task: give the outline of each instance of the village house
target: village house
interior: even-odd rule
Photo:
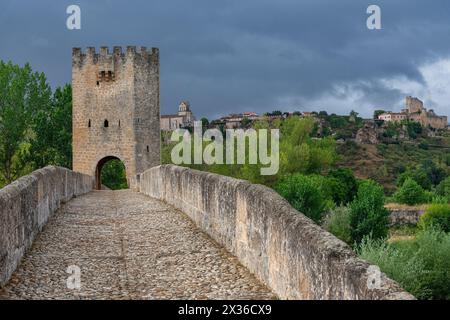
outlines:
[[[249,120],[257,120],[259,117],[257,113],[253,112],[244,112],[242,113],[234,114],[230,114],[219,119],[220,122],[225,124],[225,125],[227,129],[231,129],[240,128],[243,120],[245,118]]]
[[[195,117],[190,109],[190,103],[187,101],[182,101],[179,106],[178,113],[170,115],[161,115],[160,124],[161,130],[166,131],[172,131],[181,128],[193,126],[193,122],[195,121]]]

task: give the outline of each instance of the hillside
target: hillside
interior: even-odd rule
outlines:
[[[337,150],[340,157],[337,165],[352,168],[358,178],[370,178],[375,180],[383,185],[389,194],[395,189],[397,177],[408,168],[413,168],[428,160],[432,160],[436,165],[443,168],[448,172],[450,163],[450,135],[447,131],[437,136],[433,137],[422,136],[415,139],[399,139],[395,140],[383,139],[377,144],[360,143],[350,140],[338,144]]]

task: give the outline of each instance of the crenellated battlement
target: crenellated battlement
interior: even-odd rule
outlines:
[[[82,48],[77,47],[72,49],[72,61],[74,65],[82,66],[86,64],[93,64],[109,62],[120,58],[124,64],[130,59],[134,61],[138,60],[147,62],[155,65],[159,64],[159,49],[154,47],[150,49],[143,46],[128,46],[124,48],[120,46],[114,46],[111,51],[110,48],[106,46],[101,46],[99,52],[97,52],[95,47],[87,47],[83,52]]]

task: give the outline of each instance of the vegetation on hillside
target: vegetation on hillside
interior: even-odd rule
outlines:
[[[440,177],[449,175],[450,153],[450,133],[442,132],[435,136],[427,136],[426,132],[422,130],[422,134],[414,139],[403,133],[404,138],[399,138],[400,133],[403,129],[398,125],[389,125],[385,132],[392,129],[397,138],[392,139],[388,138],[381,138],[380,143],[376,145],[368,144],[358,144],[351,140],[347,140],[343,143],[339,144],[337,150],[339,157],[338,165],[352,168],[357,176],[365,179],[370,178],[382,184],[388,194],[394,193],[398,185],[403,183],[406,176],[416,175],[415,179],[425,190],[431,190],[436,184],[436,179],[440,179]],[[426,185],[419,181],[419,175],[430,177]],[[397,180],[403,175],[403,180]],[[431,176],[437,173],[436,177]]]
[[[425,299],[434,298],[449,299],[450,223],[450,134],[444,133],[435,137],[428,137],[425,130],[416,124],[407,123],[388,125],[383,134],[384,138],[379,145],[358,145],[351,139],[364,123],[355,111],[347,116],[329,115],[323,111],[317,114],[318,119],[291,116],[285,119],[262,120],[244,124],[256,130],[267,129],[280,129],[279,170],[276,175],[268,176],[261,175],[262,164],[203,164],[187,165],[193,168],[212,172],[267,185],[275,190],[297,209],[350,245],[365,259],[380,266],[382,270],[419,298]],[[22,67],[9,63],[0,62],[0,188],[35,169],[52,164],[71,168],[71,129],[71,87],[67,85],[52,91],[43,73],[33,72],[29,64]],[[388,211],[385,204],[393,201],[405,206],[423,204],[427,211],[406,238],[397,239],[389,238]],[[125,169],[120,161],[107,162],[102,171],[102,183],[112,189],[127,188]],[[175,143],[170,143],[170,134],[162,133],[162,163],[171,163],[171,153]],[[205,129],[210,123],[206,119],[202,119]],[[247,147],[246,160],[251,156]],[[204,142],[203,148],[210,143]]]
[[[448,229],[450,218],[447,210],[450,199],[449,157],[445,153],[419,147],[419,142],[425,140],[421,126],[405,124],[409,143],[383,143],[379,146],[360,146],[350,139],[361,126],[361,122],[357,115],[345,116],[330,115],[320,111],[321,126],[314,119],[295,116],[270,122],[258,121],[252,124],[252,128],[280,128],[280,171],[276,176],[264,177],[259,174],[260,165],[190,165],[190,167],[265,184],[273,188],[295,208],[353,247],[362,257],[375,264],[409,291],[421,299],[448,299],[450,291],[448,284],[450,277],[447,271],[448,263],[441,261],[449,254]],[[389,212],[386,206],[386,201],[395,201],[402,205],[426,204],[427,211],[416,228],[410,228],[408,236],[390,239]],[[372,164],[370,155],[360,165],[374,171],[368,175],[356,178],[353,169],[344,166],[350,157],[362,157],[371,152],[376,159]],[[170,152],[172,145],[164,137],[163,161],[170,164]],[[387,126],[386,139],[398,138],[397,125]],[[342,143],[334,142],[341,139],[348,139]],[[401,162],[401,156],[407,160]]]
[[[246,146],[245,164],[187,164],[185,165],[195,169],[212,172],[267,185],[273,187],[281,178],[294,173],[310,174],[315,173],[320,174],[326,172],[332,168],[336,160],[335,145],[335,141],[330,137],[318,140],[311,137],[311,133],[314,127],[314,121],[311,119],[301,119],[298,115],[284,120],[276,120],[270,123],[264,120],[261,120],[254,123],[253,128],[257,131],[261,129],[280,129],[280,139],[279,154],[280,164],[278,173],[274,176],[268,176],[261,175],[261,168],[267,167],[267,165],[257,164],[249,164],[248,141]],[[170,142],[170,137],[163,133],[162,163],[171,163],[171,152],[173,148],[178,142]],[[191,163],[194,163],[194,153],[191,151]],[[203,148],[210,143],[204,142]],[[235,155],[237,148],[237,144],[235,144]],[[226,151],[224,146],[223,155]],[[194,144],[191,143],[193,149]]]

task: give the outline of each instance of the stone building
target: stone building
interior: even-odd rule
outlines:
[[[228,115],[220,118],[218,121],[223,124],[228,129],[234,129],[241,128],[243,120],[246,119],[253,121],[259,119],[259,117],[257,113],[253,112],[242,112],[244,113],[230,114]]]
[[[167,131],[171,131],[179,128],[193,126],[193,122],[195,121],[195,117],[190,109],[190,103],[187,101],[182,101],[179,106],[178,113],[171,115],[161,115],[161,130]]]
[[[137,50],[134,46],[129,46],[124,53],[121,47],[114,47],[112,54],[107,47],[102,47],[100,53],[96,53],[94,48],[90,47],[84,52],[79,48],[74,48],[72,55],[73,118],[73,170],[96,177],[96,188],[101,189],[101,171],[104,164],[109,161],[115,159],[122,161],[125,167],[129,187],[133,188],[138,184],[138,175],[149,168],[160,164],[160,130],[159,63],[159,51],[156,47],[148,51],[144,46]]]
[[[434,129],[446,129],[448,125],[448,121],[447,116],[440,116],[436,115],[432,109],[428,110],[424,107],[423,102],[417,98],[408,96],[405,100],[405,109],[402,109],[402,113],[388,112],[384,113],[378,116],[378,120],[383,120],[389,122],[399,122],[404,120],[408,120],[413,121],[420,123],[424,127],[428,127]]]
[[[404,120],[407,120],[408,118],[406,113],[402,113],[388,112],[389,113],[384,113],[379,116],[379,120],[383,120],[389,122],[400,122]]]

